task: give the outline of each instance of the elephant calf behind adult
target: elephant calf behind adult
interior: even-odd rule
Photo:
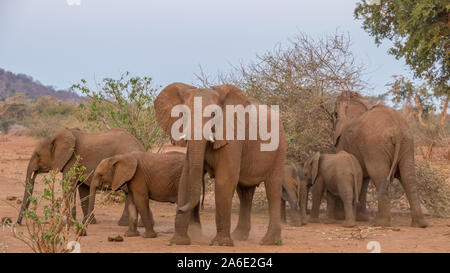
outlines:
[[[151,238],[156,237],[153,227],[154,223],[148,200],[150,199],[161,202],[177,203],[178,185],[184,165],[186,154],[178,152],[171,152],[163,154],[156,154],[147,152],[135,152],[115,156],[102,160],[94,172],[90,191],[89,206],[89,211],[92,212],[94,205],[96,188],[102,184],[106,184],[111,186],[113,190],[118,190],[126,184],[130,201],[128,205],[129,219],[129,229],[124,235],[128,237],[139,236],[137,229],[137,218],[139,212],[146,230],[142,237]],[[198,205],[191,219],[200,227],[199,212],[199,207]]]
[[[89,188],[92,178],[90,175],[95,169],[98,164],[105,158],[120,154],[136,151],[144,151],[144,149],[137,139],[125,130],[119,129],[113,129],[99,133],[91,133],[76,129],[69,129],[65,128],[58,131],[52,136],[39,141],[29,161],[27,169],[23,201],[17,223],[21,224],[23,217],[23,211],[27,209],[30,203],[29,197],[33,192],[34,184],[37,174],[49,172],[51,169],[60,171],[64,174],[67,173],[76,161],[76,156],[80,156],[81,161],[78,163],[86,168],[85,173],[88,177],[79,187],[79,191],[83,212],[86,218],[88,209],[87,197],[89,193]],[[118,224],[127,225],[128,216],[126,210]],[[75,217],[75,208],[72,215]]]
[[[342,225],[346,227],[351,227],[355,226],[356,205],[359,199],[359,195],[361,190],[363,176],[361,167],[356,157],[344,151],[341,151],[336,154],[322,154],[318,152],[309,160],[305,162],[303,170],[309,183],[313,185],[313,204],[311,212],[310,222],[319,222],[319,210],[323,192],[327,191],[328,223],[334,222],[334,211],[336,200],[342,200],[345,212],[345,220]]]
[[[301,167],[296,164],[292,163],[285,166],[285,173],[282,188],[281,213],[282,222],[286,222],[286,202],[289,202],[290,206],[290,211],[291,222],[293,226],[301,226],[307,224],[307,218],[306,214],[308,190],[306,178],[301,169]]]

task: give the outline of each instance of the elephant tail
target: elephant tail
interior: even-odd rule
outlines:
[[[379,190],[376,195],[376,199],[378,199],[387,189],[389,185],[397,165],[398,165],[400,149],[401,147],[400,141],[396,141],[395,146],[394,158],[393,159],[389,173],[386,179],[381,185]]]
[[[291,207],[297,211],[301,210],[299,204],[293,201],[287,190],[283,184],[282,189],[282,198],[287,201],[288,201]]]
[[[351,162],[353,173],[352,172],[354,185],[354,190],[355,204],[358,205],[359,205],[359,195],[360,191],[358,189],[358,179],[360,178],[358,175],[357,169],[355,165],[355,162],[353,158],[351,158]]]

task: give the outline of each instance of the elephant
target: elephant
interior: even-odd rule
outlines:
[[[423,215],[417,190],[414,157],[414,143],[413,136],[405,119],[396,111],[382,104],[378,104],[371,107],[367,101],[358,93],[353,91],[343,91],[336,101],[333,114],[334,118],[334,142],[336,151],[344,150],[353,155],[357,158],[363,171],[363,182],[358,209],[358,217],[362,220],[368,220],[366,208],[366,197],[369,180],[373,182],[377,189],[378,209],[374,224],[381,226],[391,226],[390,200],[386,188],[394,177],[400,180],[409,202],[412,217],[411,226],[426,228],[428,224]]]
[[[186,245],[191,243],[187,230],[189,223],[189,216],[197,205],[199,200],[203,170],[206,169],[211,177],[215,177],[215,184],[216,236],[211,240],[210,245],[234,246],[233,240],[244,240],[248,239],[251,226],[250,220],[252,203],[255,187],[264,182],[268,201],[270,218],[267,232],[261,240],[261,244],[270,245],[281,243],[281,230],[280,205],[286,148],[286,142],[283,127],[280,123],[270,131],[274,134],[278,133],[279,138],[274,149],[262,149],[261,145],[268,144],[277,137],[264,140],[260,137],[253,140],[249,137],[249,128],[250,118],[247,114],[244,121],[237,125],[245,124],[245,131],[240,131],[234,125],[232,129],[226,130],[225,126],[213,126],[195,138],[198,119],[203,129],[213,120],[221,120],[225,124],[235,124],[240,121],[233,110],[240,107],[250,107],[261,108],[258,102],[247,98],[243,91],[232,85],[228,84],[213,86],[209,88],[198,88],[182,83],[172,83],[164,88],[156,98],[154,104],[157,122],[171,137],[178,145],[187,145],[187,153],[179,186],[177,210],[175,221],[175,233],[171,239],[169,244]],[[179,137],[172,135],[172,127],[179,123],[180,117],[172,117],[174,107],[181,105],[195,114],[186,119],[195,125],[183,130],[184,134]],[[232,234],[230,233],[231,223],[231,213],[232,197],[236,189],[240,200],[238,224]],[[206,107],[215,106],[222,110],[211,113],[209,117],[196,117],[195,113],[201,112],[205,114]],[[270,107],[267,107],[268,121],[279,120],[277,114],[273,115]],[[195,107],[195,101],[201,101],[200,107]],[[236,136],[240,133],[245,133],[241,140]],[[195,137],[186,137],[188,132]],[[227,136],[224,140],[217,136]],[[261,114],[258,110],[257,116],[261,118]],[[227,118],[228,113],[231,117]]]
[[[91,133],[76,129],[63,128],[57,131],[54,135],[41,140],[37,144],[29,161],[26,174],[26,185],[22,204],[17,223],[21,224],[23,217],[23,211],[27,209],[30,203],[29,196],[32,195],[36,176],[40,173],[46,173],[53,169],[66,174],[76,161],[76,156],[80,156],[80,165],[86,168],[84,174],[89,177],[79,185],[78,189],[85,221],[88,214],[88,204],[87,199],[89,192],[89,188],[92,178],[91,174],[102,159],[119,154],[135,151],[144,151],[143,147],[136,138],[126,131],[121,129],[112,129],[104,132],[96,133]],[[120,225],[128,225],[128,211],[124,209],[122,216],[118,223]],[[74,219],[76,217],[75,204],[72,212]],[[96,222],[95,217],[92,217],[92,223]]]
[[[313,186],[312,190],[313,192],[312,199],[313,203],[310,216],[310,222],[319,222],[319,211],[323,193],[327,192],[327,201],[328,223],[333,223],[335,219],[334,215],[335,209],[335,203],[340,199],[343,203],[345,214],[345,220],[342,225],[345,227],[354,227],[356,224],[355,218],[356,214],[356,205],[359,201],[359,195],[362,185],[362,169],[357,159],[352,155],[344,151],[341,151],[336,154],[323,154],[316,152],[313,157],[304,163],[303,170],[307,179],[309,184]]]
[[[124,235],[130,237],[139,236],[137,229],[138,211],[141,216],[145,229],[144,238],[155,238],[156,234],[153,228],[154,224],[152,213],[149,206],[149,199],[161,202],[177,203],[178,186],[184,164],[185,154],[180,152],[170,152],[162,154],[158,154],[147,152],[131,152],[110,157],[102,160],[95,170],[90,188],[89,209],[91,215],[94,208],[96,188],[101,185],[109,185],[115,191],[122,188],[127,192],[130,199],[127,207],[129,215],[129,228]],[[200,229],[199,204],[194,210],[191,219],[191,224],[196,224]]]
[[[292,163],[285,166],[285,172],[282,187],[281,212],[281,218],[283,222],[286,222],[286,202],[289,202],[290,206],[290,211],[291,222],[293,226],[301,226],[307,224],[307,218],[306,214],[308,190],[306,178],[303,172],[300,167],[296,163]]]

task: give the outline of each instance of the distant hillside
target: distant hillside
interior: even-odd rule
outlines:
[[[23,74],[15,74],[11,72],[4,70],[0,68],[0,100],[3,100],[9,97],[13,96],[18,93],[24,93],[28,98],[32,99],[36,99],[45,96],[50,96],[55,97],[60,100],[67,101],[80,101],[81,97],[75,93],[65,90],[56,90],[50,86],[46,86],[35,80],[30,76]]]

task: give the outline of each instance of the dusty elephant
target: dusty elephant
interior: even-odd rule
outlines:
[[[145,229],[143,237],[148,238],[157,237],[153,228],[154,224],[152,213],[149,204],[149,199],[161,202],[177,203],[178,186],[184,164],[186,154],[178,152],[171,152],[163,154],[157,154],[146,152],[134,152],[130,153],[118,155],[102,160],[95,170],[90,190],[89,207],[90,214],[94,208],[96,188],[101,185],[109,185],[115,191],[121,188],[128,192],[130,200],[128,204],[129,222],[129,229],[124,235],[128,237],[139,236],[137,229],[138,212],[141,216]],[[194,210],[191,219],[191,223],[196,225],[200,229],[199,204]]]
[[[345,220],[342,225],[345,227],[351,227],[355,226],[356,205],[358,202],[362,184],[362,169],[357,159],[352,155],[344,151],[341,151],[336,154],[322,154],[318,152],[309,160],[304,164],[303,171],[307,177],[308,183],[313,185],[312,190],[312,199],[313,203],[310,216],[310,222],[319,222],[319,210],[323,192],[327,193],[328,224],[334,222],[335,204],[337,200],[342,200],[345,213]]]
[[[119,154],[135,151],[143,151],[144,149],[137,139],[125,130],[119,129],[113,129],[99,133],[90,133],[77,129],[67,129],[65,128],[58,131],[52,136],[42,140],[37,144],[28,164],[26,176],[26,185],[22,205],[17,222],[21,224],[23,217],[22,212],[28,208],[30,202],[29,197],[33,192],[34,184],[37,174],[49,172],[51,169],[60,171],[64,174],[68,172],[76,160],[76,155],[81,157],[80,165],[87,167],[84,174],[88,175],[92,173],[100,161],[105,158]],[[89,186],[93,176],[89,176],[83,184],[79,185],[79,192],[83,213],[85,217],[88,215],[88,204]],[[128,213],[125,209],[122,216],[119,221],[119,225],[128,225]],[[74,219],[76,214],[74,207],[73,212]],[[92,222],[95,223],[95,217]]]
[[[186,132],[195,137],[189,138],[184,135],[174,141],[187,144],[187,154],[180,182],[178,198],[178,207],[175,222],[175,233],[170,242],[174,244],[190,244],[190,239],[187,233],[190,215],[199,202],[202,176],[205,167],[211,176],[215,178],[215,187],[216,223],[217,233],[211,244],[233,246],[233,241],[230,233],[231,219],[231,207],[233,194],[236,188],[240,199],[239,221],[236,228],[233,232],[233,238],[239,240],[245,240],[249,237],[251,206],[255,187],[264,181],[269,205],[270,220],[268,230],[260,243],[265,244],[275,244],[281,242],[281,230],[280,205],[285,158],[286,142],[281,122],[277,127],[272,128],[272,132],[280,133],[276,149],[269,151],[261,151],[261,144],[270,144],[271,139],[263,142],[259,137],[255,140],[236,140],[237,126],[228,132],[235,140],[225,140],[227,133],[226,126],[221,127],[215,127],[196,138],[196,127],[205,128],[205,124],[213,119],[236,124],[237,115],[233,114],[227,121],[227,111],[233,112],[234,106],[250,107],[257,106],[256,102],[249,100],[241,90],[231,85],[223,85],[203,89],[181,83],[174,83],[164,88],[155,100],[155,108],[157,120],[160,126],[172,137],[172,125],[181,118],[170,116],[175,105],[183,105],[193,113],[190,120],[194,126]],[[200,124],[195,123],[195,110],[205,114],[204,109],[208,106],[216,105],[222,110],[210,113],[209,117],[200,117]],[[240,124],[245,126],[244,136],[248,136],[249,121],[246,117]],[[194,110],[194,101],[201,101],[201,105]],[[268,121],[271,121],[270,107]],[[274,120],[278,120],[274,114]]]
[[[375,221],[376,225],[391,226],[390,201],[386,188],[394,177],[400,179],[410,205],[412,220],[411,225],[417,227],[424,227],[428,225],[422,212],[416,184],[414,157],[414,148],[413,137],[407,123],[398,112],[384,105],[380,104],[371,107],[365,99],[356,92],[344,91],[336,100],[334,112],[335,120],[335,131],[334,140],[337,151],[344,150],[355,156],[362,167],[364,180],[360,197],[360,205],[358,209],[358,219],[367,220],[366,205],[366,194],[369,180],[375,184],[378,192],[378,211]]]
[[[291,220],[291,224],[294,226],[301,226],[307,224],[307,218],[306,214],[308,190],[306,178],[303,172],[300,167],[296,163],[292,163],[285,166],[285,173],[282,188],[281,211],[281,218],[283,222],[286,222],[286,202],[290,203],[290,208],[289,212]]]

